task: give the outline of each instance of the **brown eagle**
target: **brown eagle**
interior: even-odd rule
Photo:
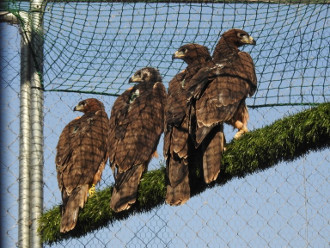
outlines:
[[[89,189],[100,181],[102,173],[108,158],[108,143],[109,121],[108,117],[104,109],[103,103],[93,98],[81,101],[73,110],[84,112],[83,116],[72,121],[64,128],[60,136],[57,146],[57,152],[55,162],[56,164],[58,184],[62,195],[63,204],[62,209],[62,215],[60,228],[60,232],[64,233],[70,231],[75,227],[78,217],[79,208],[83,208],[86,201]]]
[[[213,65],[202,68],[192,79],[192,84],[195,88],[189,100],[192,105],[195,112],[195,123],[190,121],[192,133],[196,147],[202,146],[203,155],[204,178],[206,183],[216,180],[217,176],[220,171],[220,162],[224,146],[223,123],[225,122],[231,124],[239,130],[235,137],[236,138],[247,131],[248,111],[245,102],[246,96],[251,96],[256,92],[257,82],[254,63],[251,57],[248,53],[240,51],[238,47],[248,44],[255,45],[256,41],[245,31],[237,29],[231,29],[224,33],[216,46],[213,56]],[[208,175],[205,168],[209,168],[209,171],[213,171],[213,174]]]
[[[110,207],[116,212],[129,209],[136,201],[138,187],[142,174],[147,168],[148,164],[156,150],[161,135],[164,129],[164,109],[166,98],[166,90],[162,83],[162,79],[158,70],[151,67],[147,67],[137,71],[130,79],[129,82],[138,82],[135,86],[127,90],[120,96],[116,100],[111,111],[109,139],[110,165],[114,174],[115,184],[111,198]]]
[[[188,122],[190,117],[188,112],[187,101],[187,90],[193,88],[190,85],[190,81],[200,68],[210,61],[212,60],[207,47],[197,44],[187,44],[180,47],[173,55],[173,59],[182,59],[188,64],[185,70],[179,73],[170,81],[169,86],[167,103],[165,109],[165,126],[164,151],[164,156],[166,160],[167,184],[166,203],[173,205],[180,205],[185,203],[190,197],[189,175],[188,164],[194,164],[198,166],[198,153],[195,149],[188,132]]]

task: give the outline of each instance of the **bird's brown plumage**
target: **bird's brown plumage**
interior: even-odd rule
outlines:
[[[197,152],[194,147],[192,142],[189,137],[188,126],[190,115],[188,111],[187,100],[188,90],[193,88],[190,84],[191,78],[197,73],[199,69],[211,60],[211,57],[207,48],[197,44],[189,44],[181,46],[174,54],[173,58],[183,59],[187,64],[187,68],[183,71],[177,74],[169,83],[168,96],[165,112],[165,122],[164,154],[166,161],[166,169],[168,181],[167,185],[166,202],[171,205],[180,205],[185,203],[190,197],[189,175],[188,164],[198,164],[198,156],[195,156]]]
[[[255,45],[257,43],[245,31],[237,29],[231,29],[224,33],[216,46],[213,56],[214,65],[202,68],[194,77],[192,84],[197,86],[190,100],[193,103],[196,117],[196,123],[191,124],[196,147],[199,147],[202,143],[203,151],[204,178],[207,183],[216,179],[217,175],[220,171],[220,162],[224,145],[224,137],[222,131],[222,126],[224,122],[229,123],[240,130],[235,136],[237,138],[243,133],[247,131],[246,127],[248,118],[248,113],[245,102],[246,97],[254,94],[257,86],[257,81],[253,61],[251,57],[248,53],[239,51],[238,47],[247,44]],[[210,176],[206,176],[204,168],[214,168],[215,174]],[[218,150],[213,148],[218,146]]]
[[[164,107],[166,99],[166,90],[162,83],[162,79],[157,69],[151,67],[147,67],[138,71],[131,77],[130,82],[138,82],[135,86],[127,90],[120,96],[116,100],[111,111],[109,139],[110,165],[113,171],[115,179],[115,184],[111,198],[110,207],[117,212],[129,209],[136,200],[138,187],[142,174],[147,168],[148,164],[156,150],[159,140],[164,128]]]
[[[60,228],[60,232],[64,233],[73,229],[76,224],[78,216],[79,208],[83,208],[87,198],[89,188],[99,182],[108,157],[108,142],[109,122],[108,117],[104,109],[103,103],[94,98],[90,98],[82,101],[76,106],[74,110],[84,112],[83,116],[72,121],[64,128],[60,136],[57,146],[57,152],[55,161],[56,165],[58,182],[62,195],[63,204],[62,209],[62,215]]]

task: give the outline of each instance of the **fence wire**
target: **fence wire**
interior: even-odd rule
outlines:
[[[103,3],[49,2],[44,18],[45,31],[44,66],[44,84],[45,90],[44,103],[44,210],[50,209],[62,202],[56,179],[55,150],[59,135],[66,124],[78,115],[71,110],[80,100],[90,97],[95,97],[103,101],[109,114],[116,95],[126,90],[128,78],[138,69],[144,66],[158,67],[162,74],[166,85],[175,74],[185,67],[181,62],[171,62],[171,55],[183,43],[194,42],[206,45],[212,51],[221,31],[235,26],[246,29],[258,41],[258,46],[249,51],[255,60],[259,87],[256,96],[247,101],[248,105],[256,107],[250,110],[250,130],[260,128],[288,115],[299,112],[310,107],[294,105],[329,102],[329,5],[307,5],[303,4],[289,5],[260,3],[192,4],[140,3]],[[293,162],[281,163],[271,169],[209,189],[179,207],[161,206],[143,214],[138,214],[95,231],[79,239],[70,239],[55,244],[50,247],[328,247],[330,234],[329,189],[329,149],[305,155]],[[4,216],[4,247],[16,247],[18,239],[18,192],[20,45],[20,35],[16,26],[0,23],[4,36],[1,51],[1,86],[3,91],[4,103],[1,107],[5,116],[1,132],[4,139],[4,156],[1,166],[3,201],[1,212]],[[101,182],[97,187],[101,189],[113,184],[113,176],[107,164]],[[159,158],[152,160],[148,170],[158,169],[163,160],[161,139],[158,149]],[[13,6],[28,10],[28,3],[14,2]],[[229,141],[234,133],[229,126],[224,127]],[[269,105],[261,109],[258,105]],[[286,104],[289,106],[271,106]]]
[[[48,1],[44,14],[44,86],[46,91],[57,91],[91,93],[117,95],[129,87],[125,83],[133,71],[145,66],[153,66],[159,68],[166,83],[177,73],[177,69],[183,69],[184,65],[171,59],[173,51],[185,43],[199,43],[207,46],[212,51],[222,32],[233,27],[245,29],[256,38],[258,46],[254,48],[245,48],[254,58],[259,81],[258,92],[250,104],[257,105],[290,104],[306,104],[325,101],[329,96],[326,83],[329,57],[329,41],[326,37],[329,32],[328,14],[329,6],[325,0],[322,4],[311,4],[316,1],[303,1],[287,1],[288,4],[243,1],[239,3],[197,3],[135,2],[55,1]],[[28,10],[28,3],[14,1],[9,6],[11,11],[20,16],[20,11]]]

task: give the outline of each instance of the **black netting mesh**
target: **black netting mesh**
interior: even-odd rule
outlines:
[[[47,3],[44,15],[44,86],[46,91],[67,91],[115,95],[122,93],[127,87],[128,78],[138,69],[145,66],[158,67],[166,84],[180,69],[185,67],[184,63],[177,61],[173,62],[171,58],[174,51],[184,43],[199,43],[207,46],[212,51],[222,32],[234,27],[246,30],[257,40],[257,47],[243,49],[250,52],[255,62],[259,84],[257,93],[248,103],[253,106],[268,105],[320,103],[329,100],[329,87],[327,83],[329,62],[329,37],[330,29],[328,21],[329,4],[309,4],[286,0],[287,4],[249,1],[234,3],[229,2],[221,3],[214,2],[202,3],[175,3],[153,2],[148,3],[122,2],[91,2],[51,1]],[[13,10],[22,10],[27,3],[14,2],[9,6]]]

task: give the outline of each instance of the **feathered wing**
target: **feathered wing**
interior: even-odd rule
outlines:
[[[168,96],[165,108],[165,132],[163,151],[166,162],[166,172],[168,180],[166,198],[166,203],[173,205],[180,205],[187,201],[190,197],[190,191],[188,174],[187,153],[188,148],[187,145],[188,134],[181,125],[184,125],[185,111],[183,107],[186,104],[184,94],[183,95],[184,89],[183,88],[185,81],[184,79],[186,74],[185,72],[181,72],[174,77],[169,84]]]
[[[146,167],[143,163],[132,167],[126,171],[121,173],[117,172],[116,177],[116,183],[112,193],[110,204],[111,209],[112,209],[116,212],[118,212],[129,209],[136,201],[138,188],[139,183],[143,173],[146,169]]]
[[[229,76],[219,76],[212,81],[204,92],[200,99],[196,100],[196,121],[197,119],[196,141],[198,145],[202,142],[208,133],[212,128],[214,126],[230,120],[232,119],[242,99],[245,99],[245,95],[247,91],[245,88],[245,83],[240,78]]]
[[[78,216],[79,208],[83,208],[87,198],[89,188],[99,182],[108,157],[108,148],[107,146],[108,140],[107,136],[109,128],[109,123],[107,115],[102,109],[95,113],[85,114],[79,119],[71,121],[63,130],[58,142],[56,160],[57,176],[59,187],[62,193],[62,198],[63,202],[60,232],[67,232],[73,229],[76,224]]]
[[[216,180],[220,172],[221,162],[222,155],[224,147],[224,142],[223,125],[216,125],[206,137],[203,141],[201,147],[202,152],[203,156],[203,169],[204,181],[208,184]]]
[[[136,200],[138,187],[142,174],[147,168],[148,164],[156,150],[161,134],[164,128],[164,108],[166,97],[166,92],[162,83],[159,82],[155,83],[140,83],[117,98],[112,110],[110,120],[109,146],[110,150],[110,164],[115,176],[115,187],[111,198],[110,207],[117,212],[128,209]]]
[[[166,160],[166,172],[168,180],[166,198],[166,203],[173,205],[180,205],[185,203],[190,197],[189,175],[188,166],[188,157],[190,144],[189,139],[189,134],[187,130],[187,121],[185,117],[179,127],[175,126],[170,127],[165,133],[164,144],[164,148],[167,148],[164,152]]]
[[[167,169],[167,173],[169,180],[169,184],[167,184],[166,199],[166,203],[172,205],[181,205],[188,201],[190,197],[189,173],[188,168],[188,163],[186,159],[183,159],[170,157],[168,162]]]
[[[220,171],[220,163],[224,147],[223,123],[232,121],[234,117],[239,117],[245,120],[245,117],[239,114],[238,109],[242,109],[244,115],[246,110],[245,101],[247,90],[247,83],[239,77],[225,75],[225,76],[220,75],[211,81],[199,99],[196,100],[195,105],[196,124],[194,136],[196,145],[197,147],[202,146],[204,179],[206,183],[210,183],[216,179]]]

